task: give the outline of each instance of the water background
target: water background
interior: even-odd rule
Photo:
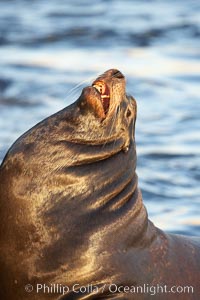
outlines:
[[[143,193],[143,198],[151,220],[162,229],[177,233],[200,235],[200,92],[200,2],[196,0],[155,0],[143,1],[99,0],[95,1],[67,0],[50,1],[44,0],[27,1],[23,0],[0,0],[0,161],[14,141],[24,132],[41,120],[76,100],[83,87],[89,84],[99,74],[110,68],[119,68],[127,77],[127,92],[137,98],[138,114],[136,132],[139,183]]]

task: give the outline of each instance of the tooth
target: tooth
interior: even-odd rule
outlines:
[[[109,95],[101,95],[101,98],[110,98]]]
[[[93,85],[93,87],[95,87],[101,94],[100,86],[96,85]]]
[[[106,89],[105,84],[102,84],[101,89],[102,87],[102,94],[104,94]]]
[[[106,89],[106,87],[104,83],[102,82],[97,82],[93,85],[100,93],[104,94]]]

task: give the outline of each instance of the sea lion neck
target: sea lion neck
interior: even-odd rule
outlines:
[[[138,238],[138,233],[145,232],[147,224],[147,218],[138,186],[136,171],[136,152],[134,134],[134,127],[136,116],[136,104],[133,98],[125,94],[124,80],[121,73],[117,73],[118,78],[111,75],[117,72],[109,71],[94,81],[94,86],[100,80],[108,86],[110,93],[110,105],[105,118],[98,118],[98,108],[94,105],[95,101],[101,101],[101,96],[95,87],[91,86],[85,89],[79,99],[73,104],[36,125],[16,141],[9,151],[2,165],[0,174],[2,191],[1,196],[7,200],[8,205],[11,209],[13,220],[18,219],[22,211],[25,216],[17,222],[26,228],[32,227],[32,237],[39,240],[42,246],[40,257],[37,252],[37,243],[32,242],[28,235],[24,237],[16,233],[15,239],[20,241],[20,247],[26,252],[26,247],[30,247],[29,253],[33,251],[35,255],[32,259],[32,266],[35,258],[40,269],[45,272],[49,272],[59,269],[60,265],[77,259],[80,251],[87,252],[91,242],[95,244],[98,240],[96,239],[98,232],[104,241],[108,239],[113,252],[121,239],[121,248],[128,247],[130,239],[134,243]],[[47,268],[47,261],[52,261],[51,253],[59,253],[53,264]],[[10,212],[6,211],[4,218],[8,218]],[[15,230],[15,223],[9,225]],[[126,236],[122,229],[126,227]],[[11,238],[5,235],[9,243]],[[29,198],[32,208],[30,212]],[[41,234],[38,238],[37,231]],[[103,110],[103,104],[99,102]]]

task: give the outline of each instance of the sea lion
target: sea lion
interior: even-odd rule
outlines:
[[[50,299],[135,299],[200,299],[200,240],[182,236],[168,235],[154,226],[149,220],[143,203],[136,173],[135,123],[136,117],[136,102],[133,97],[126,94],[124,74],[112,68],[96,79],[91,86],[84,88],[78,100],[70,106],[42,121],[19,138],[9,150],[0,167],[0,212],[1,226],[0,239],[1,299],[17,300],[32,299],[42,300]],[[192,287],[193,289],[181,291],[181,287]]]

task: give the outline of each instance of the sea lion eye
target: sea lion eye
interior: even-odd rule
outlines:
[[[131,112],[129,108],[128,108],[126,112],[126,116],[128,119],[131,115]]]

